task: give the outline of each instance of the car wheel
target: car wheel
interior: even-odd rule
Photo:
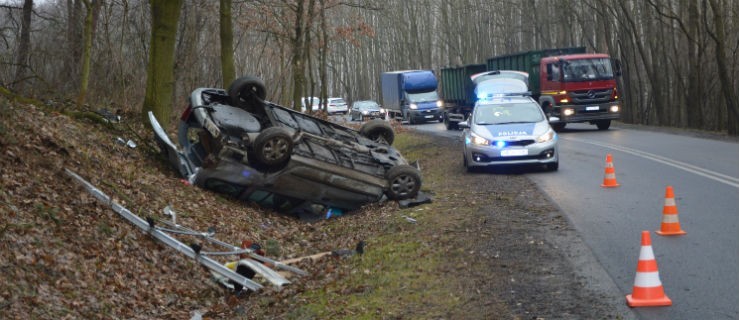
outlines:
[[[553,115],[553,109],[551,105],[552,104],[546,103],[542,106],[542,109],[544,112],[547,119],[551,118]]]
[[[252,113],[263,113],[263,103],[266,97],[266,87],[262,80],[258,78],[250,76],[244,76],[233,81],[228,90],[229,97],[233,106],[240,108]]]
[[[557,171],[559,166],[558,167],[558,162],[553,162],[555,163],[547,163],[546,165],[546,169],[549,171]]]
[[[259,166],[263,166],[268,170],[278,170],[284,167],[288,162],[291,156],[293,146],[292,137],[285,129],[276,127],[270,127],[261,132],[254,141],[253,148],[255,155],[253,159],[257,162]]]
[[[458,126],[456,122],[454,122],[450,121],[446,115],[444,117],[443,115],[443,120],[442,120],[447,130],[458,130]]]
[[[363,136],[379,143],[390,145],[394,142],[394,132],[390,124],[385,121],[378,119],[374,119],[364,123],[360,128],[359,133]]]
[[[466,156],[466,154],[463,154],[463,164],[465,168],[468,173],[473,173],[478,172],[478,167],[473,165],[470,165]]]
[[[421,185],[421,178],[420,171],[416,168],[409,165],[399,165],[391,168],[386,174],[389,186],[387,193],[388,198],[395,200],[399,200],[413,198],[417,195]]]
[[[611,124],[611,120],[599,120],[595,122],[598,129],[599,130],[608,130]]]

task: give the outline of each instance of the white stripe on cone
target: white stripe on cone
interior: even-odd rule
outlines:
[[[653,272],[637,272],[634,283],[634,286],[637,287],[649,288],[662,286],[659,276],[659,271]]]
[[[655,257],[651,246],[645,246],[640,250],[640,254],[639,259],[640,261],[655,260]]]
[[[678,223],[679,221],[678,216],[675,214],[664,214],[663,217],[662,222],[665,223]]]

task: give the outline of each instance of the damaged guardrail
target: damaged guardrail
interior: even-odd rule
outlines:
[[[305,271],[265,257],[258,254],[252,249],[238,247],[213,238],[213,231],[205,232],[198,232],[180,225],[176,223],[176,213],[169,207],[164,208],[164,213],[172,218],[172,222],[161,220],[156,221],[152,218],[143,219],[119,204],[103,192],[71,170],[65,169],[66,173],[80,184],[94,197],[140,229],[168,246],[193,259],[210,270],[218,282],[229,288],[240,291],[242,287],[255,291],[262,289],[262,285],[237,272],[239,266],[247,267],[254,273],[258,274],[278,288],[291,282],[277,272],[269,268],[265,264],[303,276],[308,274]],[[208,242],[225,248],[230,251],[217,251],[211,252],[201,251],[199,244],[188,245],[171,236],[170,233],[177,234],[183,234],[198,237]],[[224,265],[208,257],[211,256],[225,256],[227,255],[247,255],[250,259],[244,259]],[[157,222],[162,223],[168,227],[156,226]]]

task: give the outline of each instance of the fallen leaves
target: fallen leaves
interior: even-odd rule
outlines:
[[[178,211],[178,223],[199,230],[215,227],[217,238],[236,244],[248,239],[261,243],[276,260],[307,255],[340,247],[352,247],[356,238],[334,239],[330,228],[340,228],[345,221],[338,220],[308,224],[226,198],[221,195],[183,184],[173,171],[157,155],[148,153],[142,141],[135,141],[141,147],[133,149],[115,144],[115,136],[151,137],[150,128],[131,122],[137,115],[123,115],[123,121],[137,131],[136,135],[127,134],[122,127],[100,125],[83,119],[73,119],[32,106],[12,104],[2,100],[16,117],[3,117],[0,124],[13,139],[0,139],[0,223],[0,283],[5,284],[0,295],[1,312],[23,318],[186,318],[199,309],[205,317],[228,317],[248,309],[247,305],[266,302],[274,308],[289,310],[290,305],[280,302],[300,292],[321,288],[324,279],[335,279],[336,261],[299,262],[296,266],[310,272],[308,277],[293,277],[293,284],[279,291],[268,288],[260,293],[235,296],[211,282],[210,275],[191,260],[158,243],[104,206],[61,173],[66,164],[137,215],[164,218],[161,209],[170,204]]]

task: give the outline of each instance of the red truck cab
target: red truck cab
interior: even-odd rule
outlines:
[[[571,54],[567,55],[542,57],[539,66],[540,91],[539,102],[542,108],[549,117],[552,125],[555,129],[562,129],[569,122],[589,122],[596,125],[599,130],[607,130],[610,126],[611,120],[620,118],[619,96],[615,77],[620,75],[620,68],[618,61],[614,66],[608,54]]]

